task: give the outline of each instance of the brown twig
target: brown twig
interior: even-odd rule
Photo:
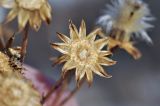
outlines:
[[[5,40],[4,39],[2,26],[0,24],[0,49],[4,49],[5,47]]]
[[[82,86],[85,81],[85,79],[83,79],[79,85],[79,86],[74,89],[73,90],[68,96],[69,97],[67,97],[63,100],[62,101],[59,106],[63,106],[76,94]]]
[[[65,79],[61,77],[56,83],[50,90],[44,98],[43,96],[41,103],[43,104],[49,99],[53,92],[55,92],[62,84],[64,80]]]
[[[28,44],[28,36],[29,28],[29,24],[27,24],[24,30],[23,38],[21,48],[22,46],[21,54],[21,58],[20,60],[23,64],[25,56],[26,55],[26,51]]]
[[[8,50],[8,48],[12,47],[15,37],[15,32],[12,36],[7,42],[5,46],[5,49]]]
[[[63,94],[69,83],[67,77],[66,80],[64,80],[62,85],[58,91],[57,90],[56,97],[53,103],[55,106],[58,105],[61,98]]]
[[[3,41],[2,40],[0,36],[0,49],[3,50],[5,46],[4,45]]]

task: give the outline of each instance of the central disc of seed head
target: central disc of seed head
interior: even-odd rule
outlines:
[[[86,65],[87,64],[91,64],[96,61],[97,55],[95,52],[94,48],[88,41],[84,40],[85,41],[79,41],[81,42],[72,43],[75,45],[72,45],[72,49],[71,52],[72,50],[71,54],[71,58],[75,60],[76,63],[77,61],[77,64]]]
[[[2,85],[3,89],[7,89],[6,90],[5,94],[6,92],[8,96],[9,95],[6,100],[12,100],[16,103],[18,103],[21,98],[24,97],[22,101],[27,101],[28,99],[27,95],[25,95],[29,93],[29,89],[28,91],[27,87],[24,82],[18,81],[17,83],[17,79],[7,79],[6,81],[5,79],[3,86]]]
[[[16,0],[17,4],[18,2],[19,7],[30,10],[34,10],[42,8],[41,7],[45,2],[45,0]]]
[[[88,50],[84,49],[82,49],[78,55],[80,60],[82,60],[82,61],[87,59],[87,58],[89,54],[88,55]]]
[[[14,98],[15,99],[19,99],[23,96],[23,92],[22,89],[17,86],[13,86],[8,89],[8,93],[10,94],[12,99]]]

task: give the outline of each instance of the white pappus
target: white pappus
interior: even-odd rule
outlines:
[[[151,14],[147,4],[145,3],[141,0],[113,0],[112,2],[111,0],[111,5],[107,5],[107,11],[106,9],[104,15],[100,16],[97,22],[97,23],[105,28],[106,28],[106,32],[108,32],[112,30],[113,28],[117,28],[121,30],[125,31],[126,35],[131,36],[133,36],[133,34],[137,37],[142,39],[143,40],[147,41],[148,43],[152,43],[152,41],[148,34],[147,34],[146,30],[153,27],[154,26],[147,22],[149,22],[155,19]]]

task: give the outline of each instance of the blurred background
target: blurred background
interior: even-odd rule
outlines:
[[[149,34],[153,40],[154,44],[152,45],[147,45],[145,42],[141,41],[136,45],[142,52],[143,56],[140,60],[136,61],[130,56],[125,52],[121,50],[113,56],[114,60],[118,61],[117,65],[110,67],[106,69],[113,77],[110,79],[105,79],[98,76],[94,76],[94,83],[90,88],[85,84],[80,91],[76,96],[79,106],[160,106],[160,55],[160,39],[159,35],[160,31],[160,11],[159,13],[160,7],[160,0],[143,0],[148,3],[150,8],[153,15],[157,19],[153,23],[155,26],[155,28],[148,30]],[[111,1],[109,0],[49,0],[53,8],[53,20],[51,26],[43,25],[39,32],[30,31],[28,52],[25,63],[30,65],[38,69],[47,76],[53,79],[57,80],[60,76],[62,65],[57,65],[55,68],[51,67],[52,62],[48,59],[51,57],[55,57],[60,56],[60,53],[54,50],[50,47],[49,42],[53,41],[56,42],[60,41],[56,35],[56,32],[61,32],[69,36],[68,21],[71,18],[75,24],[79,26],[82,19],[86,20],[87,28],[88,33],[94,29],[96,21],[99,16],[103,14],[103,9],[105,9],[105,5]],[[20,35],[17,39],[16,44],[20,44],[21,40]],[[11,23],[11,27],[16,27],[16,21]],[[0,13],[1,21],[3,17],[3,12]],[[71,88],[75,86],[74,82],[71,83]]]

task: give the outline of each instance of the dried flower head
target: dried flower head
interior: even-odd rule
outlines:
[[[20,56],[20,52],[21,48],[17,47],[18,48],[7,48],[9,49],[3,52],[5,53],[1,52],[0,53],[0,106],[41,106],[40,99],[41,101],[41,98],[39,94],[33,87],[31,83],[32,82],[30,82],[24,78],[20,72],[22,71],[22,65],[19,61]]]
[[[22,78],[14,76],[14,74],[13,74],[10,76],[3,76],[1,73],[0,76],[0,100],[1,100],[0,102],[0,106],[41,106],[40,101],[41,98],[38,92],[34,89],[30,83],[26,81]]]
[[[13,69],[10,65],[9,61],[9,57],[3,53],[1,51],[0,54],[0,73],[3,72],[12,72],[13,70]]]
[[[48,23],[49,24],[51,20],[52,16],[51,15],[51,7],[49,3],[48,4],[48,0],[1,0],[0,3],[0,5],[6,8],[12,9],[11,10],[8,15],[6,21],[7,22],[8,22],[12,21],[17,15],[18,19],[19,29],[21,30],[25,27],[28,22],[29,22],[30,26],[37,31],[38,31],[41,25],[42,20]]]
[[[97,29],[92,32],[88,35],[86,35],[86,26],[84,21],[81,22],[81,27],[80,25],[79,33],[75,25],[70,20],[69,30],[70,28],[70,37],[69,39],[66,35],[59,33],[57,33],[59,38],[65,43],[53,43],[51,44],[53,48],[64,54],[59,58],[57,62],[59,63],[66,62],[62,70],[62,76],[66,76],[65,75],[68,71],[72,69],[76,69],[75,72],[76,79],[77,83],[78,86],[80,82],[85,76],[90,86],[91,83],[92,85],[93,77],[93,73],[95,73],[103,77],[109,78],[112,76],[105,72],[101,65],[108,66],[115,64],[116,62],[106,57],[107,56],[111,54],[111,53],[107,51],[103,51],[102,49],[107,43],[107,39],[103,39],[95,40],[96,37],[99,31],[101,31],[101,29]]]
[[[137,59],[138,58],[141,56],[140,52],[134,47],[133,46],[133,41],[132,43],[131,38],[134,35],[141,38],[150,43],[152,43],[152,41],[150,37],[148,35],[146,31],[149,28],[153,27],[152,25],[148,23],[154,19],[151,15],[149,10],[148,5],[141,0],[114,0],[112,3],[112,5],[107,5],[108,9],[104,15],[99,18],[98,23],[105,27],[106,29],[106,31],[110,32],[109,34],[112,39],[111,39],[109,44],[109,48],[114,48],[112,47],[118,46],[124,49],[130,53],[133,57]]]

